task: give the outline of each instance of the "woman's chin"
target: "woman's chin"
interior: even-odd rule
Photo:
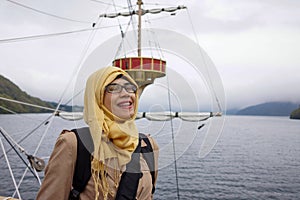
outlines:
[[[134,113],[132,112],[125,111],[127,112],[121,112],[116,115],[117,116],[122,119],[127,120],[133,119],[132,118],[134,115]]]

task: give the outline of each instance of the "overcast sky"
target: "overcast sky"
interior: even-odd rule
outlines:
[[[300,103],[300,61],[299,57],[300,47],[300,1],[296,0],[219,0],[159,1],[155,6],[153,0],[149,1],[144,0],[144,7],[148,8],[179,5],[185,5],[189,8],[178,12],[175,16],[165,13],[160,16],[146,15],[143,19],[147,21],[144,27],[161,28],[175,31],[198,43],[211,59],[215,66],[223,83],[226,97],[227,108],[239,108],[269,101],[289,101]],[[68,1],[50,0],[39,1],[27,0],[17,1],[3,0],[0,5],[0,64],[1,74],[8,78],[29,94],[45,100],[57,101],[66,87],[76,68],[82,65],[81,58],[86,58],[104,42],[120,32],[118,23],[124,24],[128,23],[129,18],[109,19],[100,19],[98,32],[86,31],[63,35],[34,37],[30,39],[14,39],[24,37],[41,35],[85,29],[90,29],[93,22],[97,22],[99,14],[120,10],[125,1],[115,1],[116,7],[110,5],[113,1],[103,0],[99,1],[77,0]],[[86,53],[84,49],[91,42]],[[137,1],[131,1],[134,6]],[[127,26],[123,25],[124,32]],[[117,25],[111,28],[106,27]]]

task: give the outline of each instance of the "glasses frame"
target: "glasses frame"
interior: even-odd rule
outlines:
[[[121,93],[124,88],[126,92],[129,93],[135,93],[137,92],[137,88],[134,84],[128,83],[127,83],[123,85],[115,83],[110,83],[112,84],[108,84],[105,88],[105,91],[112,94]],[[111,85],[118,86],[119,89],[113,91],[109,91],[108,89],[109,85],[110,87]],[[132,88],[128,88],[128,86],[132,87]],[[130,90],[132,89],[132,91]]]

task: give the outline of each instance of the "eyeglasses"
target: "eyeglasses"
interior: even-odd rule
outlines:
[[[124,85],[116,84],[117,83],[112,83],[108,85],[105,88],[105,90],[106,92],[114,94],[115,93],[119,93],[121,92],[123,88],[129,93],[135,93],[137,91],[137,87],[134,85],[130,83],[128,83]]]

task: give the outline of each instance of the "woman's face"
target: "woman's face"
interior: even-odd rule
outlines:
[[[135,86],[125,79],[121,78],[118,78],[109,84],[106,88],[104,96],[104,106],[112,113],[120,118],[127,120],[131,118],[134,114],[134,110],[136,101],[136,94],[132,91],[136,90]],[[121,91],[119,91],[120,89],[121,87]],[[128,91],[125,90],[127,89]]]

